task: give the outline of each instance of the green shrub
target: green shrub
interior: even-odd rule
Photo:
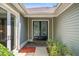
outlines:
[[[52,44],[53,46],[52,42],[53,42],[50,38],[47,42],[48,47],[47,47],[49,55],[52,48]]]
[[[2,41],[0,41],[1,44],[5,46],[6,46],[6,43]]]
[[[68,49],[65,45],[62,49],[63,55],[68,56],[73,55],[73,54],[70,49]]]
[[[50,56],[64,56],[69,55],[73,55],[71,51],[72,50],[69,50],[62,42],[58,42],[60,41],[53,39],[55,40],[49,40],[48,43],[48,52]]]
[[[51,56],[55,56],[60,55],[58,48],[55,44],[54,46],[51,47],[50,54]]]
[[[6,47],[1,44],[0,45],[0,56],[15,56],[10,52],[9,51]]]

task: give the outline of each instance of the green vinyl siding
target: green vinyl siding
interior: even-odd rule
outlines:
[[[71,49],[72,49],[72,51],[76,54],[74,55],[79,55],[79,3],[75,3],[77,4],[74,4],[71,6],[61,14],[59,16],[55,18],[54,19],[54,34],[55,38],[60,40]]]

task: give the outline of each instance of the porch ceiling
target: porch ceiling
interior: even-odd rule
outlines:
[[[22,4],[26,10],[28,14],[53,14],[58,4],[59,3],[24,3]]]
[[[41,3],[36,4],[39,5],[37,6],[35,5],[34,7],[33,4],[35,4],[37,3],[32,3],[32,4],[33,5],[29,5],[32,7],[28,7],[28,3],[14,3],[16,4],[12,4],[25,16],[23,17],[55,17],[62,13],[63,12],[73,4],[69,3],[68,4],[66,3],[51,3],[53,4],[49,3],[43,3],[41,4]],[[51,6],[47,5],[49,6],[40,6],[41,5],[43,4],[45,5],[46,4],[51,4]],[[31,4],[31,3],[30,3],[30,4]]]

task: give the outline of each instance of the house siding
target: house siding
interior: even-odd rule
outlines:
[[[79,4],[77,3],[75,4],[74,4],[71,6],[61,14],[57,17],[55,18],[54,19],[54,35],[55,39],[61,40],[66,46],[67,44],[67,48],[68,47],[72,50],[75,55],[79,55]]]
[[[27,30],[28,26],[27,28],[28,24],[27,26],[27,21],[24,17],[20,16],[20,28],[21,26],[20,31],[20,47],[22,43],[23,44],[25,42],[27,42],[28,38],[27,32],[28,34],[28,28]]]

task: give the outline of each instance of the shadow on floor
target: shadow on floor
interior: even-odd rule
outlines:
[[[46,41],[36,41],[32,42],[28,42],[24,47],[46,47],[47,45]]]

